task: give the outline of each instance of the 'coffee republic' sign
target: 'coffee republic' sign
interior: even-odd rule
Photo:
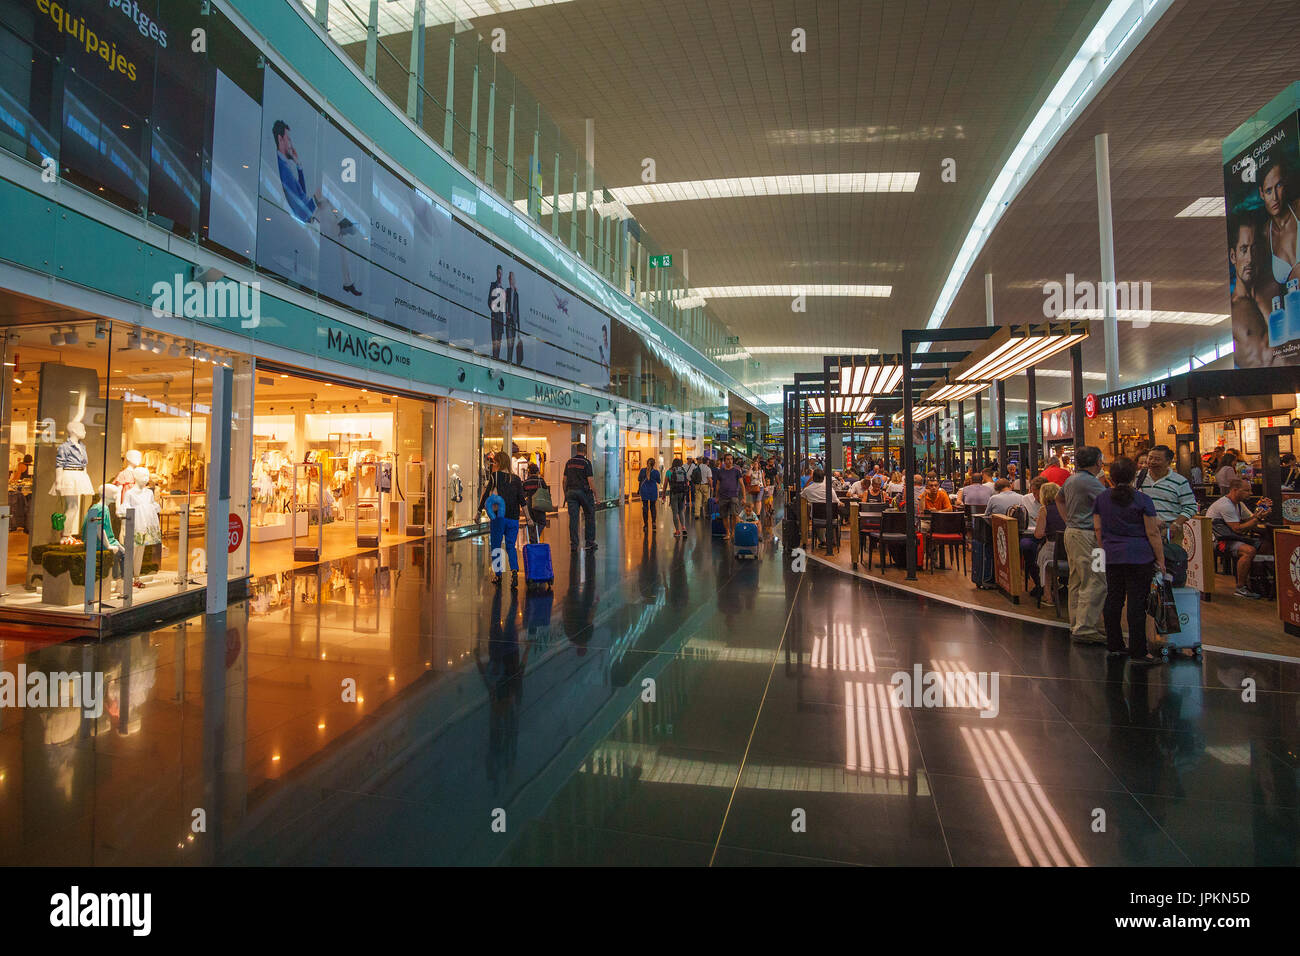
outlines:
[[[1097,396],[1097,412],[1115,411],[1142,405],[1152,401],[1161,401],[1167,398],[1168,383],[1163,381],[1116,391]]]

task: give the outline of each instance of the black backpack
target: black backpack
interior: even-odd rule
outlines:
[[[688,487],[687,475],[684,468],[676,467],[669,470],[669,481],[672,492],[676,494],[685,494]]]

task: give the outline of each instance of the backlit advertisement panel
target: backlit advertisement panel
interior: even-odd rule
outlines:
[[[1300,122],[1293,112],[1224,162],[1224,176],[1227,217],[1227,249],[1235,364],[1239,368],[1300,364],[1300,241],[1296,235],[1300,217]]]

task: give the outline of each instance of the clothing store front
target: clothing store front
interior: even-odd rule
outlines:
[[[344,557],[432,534],[435,424],[435,401],[389,393],[335,379],[315,378],[261,363],[257,368],[253,423],[251,562],[254,574],[260,575]]]
[[[516,412],[512,418],[511,455],[515,473],[523,480],[527,477],[529,464],[536,464],[542,477],[552,490],[552,499],[557,508],[564,507],[563,470],[565,462],[572,456],[575,445],[585,440],[583,436],[589,431],[588,425],[581,423],[534,417]],[[598,472],[595,477],[598,490],[602,486],[602,477]],[[597,458],[592,457],[594,471]]]
[[[131,616],[144,605],[191,593],[197,600],[206,585],[205,516],[213,433],[210,409],[214,368],[233,368],[230,492],[231,527],[249,527],[249,456],[253,360],[250,356],[222,351],[194,341],[157,336],[138,327],[78,316],[75,322],[7,327],[2,346],[4,372],[0,386],[0,452],[8,466],[7,530],[2,539],[4,576],[0,607],[28,620],[89,624],[94,614]],[[103,527],[98,563],[91,577],[91,609],[88,614],[86,542],[93,521]],[[248,577],[247,541],[242,539],[229,553],[228,578],[233,581]],[[21,314],[33,301],[8,293],[13,312]]]

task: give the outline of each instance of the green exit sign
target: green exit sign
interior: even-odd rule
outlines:
[[[654,268],[670,268],[672,265],[672,254],[663,254],[649,257],[649,267]]]

